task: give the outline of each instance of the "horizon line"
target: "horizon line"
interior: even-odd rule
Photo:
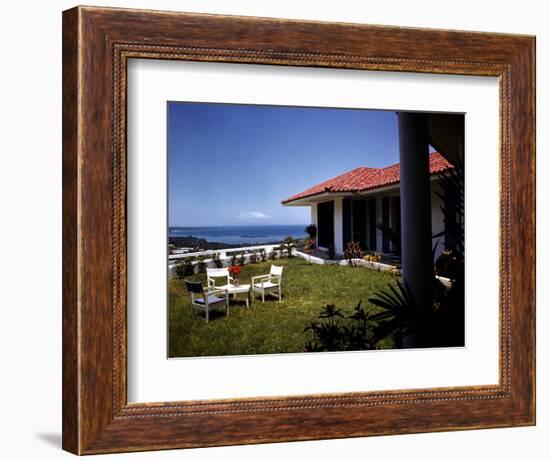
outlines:
[[[229,227],[252,226],[256,226],[260,227],[271,226],[291,226],[310,225],[306,222],[302,223],[296,223],[274,224],[229,224],[217,225],[219,224],[213,225],[170,225],[167,227],[174,228],[188,228],[211,227]]]

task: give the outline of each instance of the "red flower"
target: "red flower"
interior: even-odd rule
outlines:
[[[241,267],[239,266],[229,266],[228,270],[233,277],[238,276],[241,271]]]

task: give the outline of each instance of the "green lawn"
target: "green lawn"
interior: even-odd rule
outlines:
[[[239,294],[236,299],[230,299],[230,315],[225,318],[225,309],[220,307],[210,312],[210,321],[206,324],[203,314],[198,312],[193,316],[189,297],[183,279],[173,279],[169,280],[169,357],[237,355],[303,352],[305,343],[311,338],[303,331],[309,322],[317,317],[320,310],[327,304],[334,304],[346,314],[351,314],[358,301],[362,299],[364,307],[374,311],[378,309],[368,303],[368,298],[394,280],[393,275],[359,267],[308,264],[304,259],[296,258],[277,260],[275,264],[284,266],[283,281],[283,299],[279,303],[274,296],[269,296],[263,304],[259,296],[253,300],[250,309],[246,309],[244,294]],[[252,276],[268,273],[272,261],[261,263],[243,266],[240,278],[241,284],[249,283]],[[205,282],[206,274],[198,274],[188,278]],[[384,343],[385,348],[392,346]]]

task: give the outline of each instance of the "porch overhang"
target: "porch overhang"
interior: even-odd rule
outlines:
[[[312,206],[318,203],[341,198],[365,198],[384,193],[399,193],[400,187],[400,183],[398,182],[393,184],[383,186],[354,192],[326,192],[296,199],[294,200],[286,200],[281,202],[283,206]],[[442,173],[431,174],[430,181],[435,181],[445,174],[443,171]]]
[[[381,168],[359,167],[309,188],[280,202],[286,206],[310,206],[316,203],[340,197],[354,197],[361,196],[365,197],[374,194],[388,191],[400,187],[400,164],[398,163],[387,167]],[[432,152],[428,158],[429,165],[428,170],[428,175],[437,177],[442,173],[454,167],[444,156],[437,152]]]

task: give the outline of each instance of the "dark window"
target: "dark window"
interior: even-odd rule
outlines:
[[[376,224],[376,199],[369,199],[368,202],[369,224],[369,249],[372,251],[377,251],[376,236],[377,231]]]
[[[400,203],[400,197],[392,197],[391,202],[391,207],[392,221],[391,226],[392,232],[396,239],[400,239],[401,231],[401,226]],[[392,251],[400,255],[400,241],[392,241]]]
[[[327,248],[331,245],[334,245],[334,202],[332,201],[320,203],[317,206],[318,234],[318,246]]]
[[[390,215],[389,204],[389,197],[382,197],[382,222],[384,229],[388,229],[390,224],[389,219]],[[382,251],[385,253],[389,253],[390,249],[389,248],[389,240],[386,232],[384,232],[382,237]]]
[[[363,250],[367,248],[367,207],[366,200],[362,199],[356,199],[352,201],[352,240],[359,243]]]

